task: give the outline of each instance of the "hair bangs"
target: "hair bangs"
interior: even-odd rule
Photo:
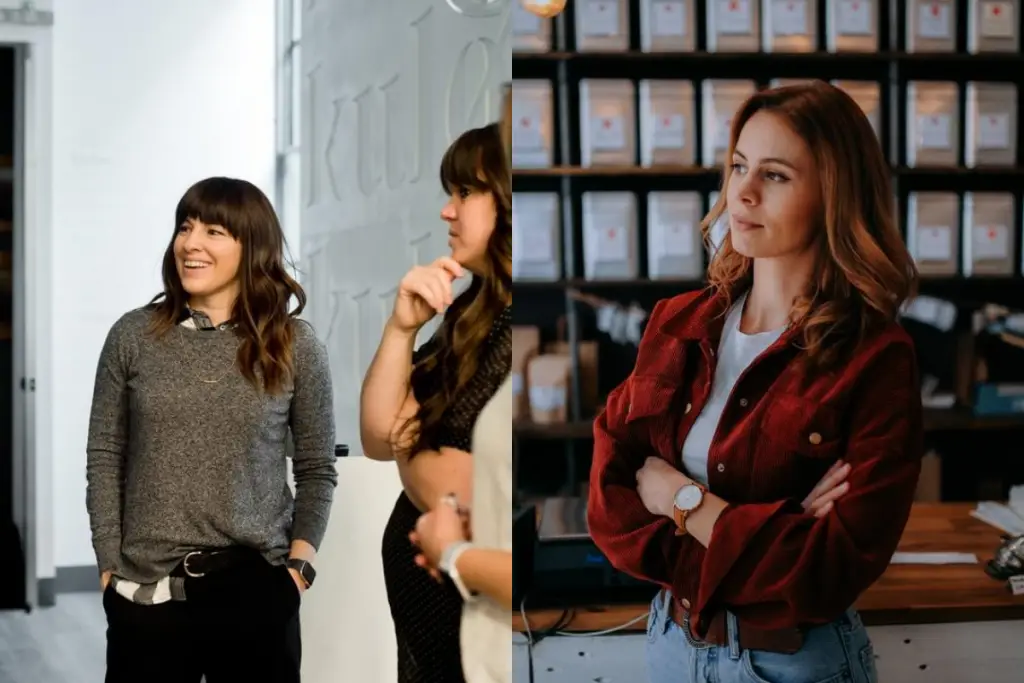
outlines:
[[[214,177],[201,181],[190,187],[180,200],[176,210],[176,219],[175,230],[186,221],[191,219],[209,225],[219,225],[226,229],[236,239],[240,237],[242,225],[249,215],[248,200],[243,186],[229,178]]]
[[[440,182],[445,192],[450,195],[458,189],[467,189],[475,191],[490,191],[493,187],[485,180],[484,165],[484,152],[485,142],[480,132],[484,129],[474,129],[462,134],[445,152],[440,165]]]

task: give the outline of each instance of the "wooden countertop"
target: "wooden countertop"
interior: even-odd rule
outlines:
[[[979,560],[977,565],[891,565],[880,579],[860,597],[856,605],[866,623],[872,625],[962,622],[994,620],[1024,619],[1024,596],[1012,596],[1005,582],[996,581],[984,573],[984,564],[992,557],[1000,542],[1000,531],[970,516],[974,504],[917,503],[914,508],[898,549],[903,552],[963,552],[976,554]],[[571,620],[561,631],[595,631],[618,627],[646,613],[647,604],[626,605],[594,605],[572,608]],[[564,612],[558,609],[527,610],[531,631],[549,629],[563,618]],[[525,631],[522,618],[518,613],[513,615],[513,628],[518,631]],[[645,630],[644,619],[630,626],[628,630]]]

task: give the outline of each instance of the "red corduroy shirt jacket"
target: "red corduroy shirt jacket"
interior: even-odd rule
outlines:
[[[741,374],[723,412],[708,457],[709,491],[730,503],[717,521],[708,549],[689,536],[676,537],[674,521],[647,512],[636,490],[635,474],[649,456],[658,456],[680,469],[683,442],[709,397],[726,306],[723,299],[706,290],[660,301],[654,309],[640,345],[633,373],[611,393],[595,424],[588,513],[590,535],[615,568],[672,590],[676,598],[689,600],[697,633],[704,636],[711,615],[726,608],[744,622],[768,629],[812,626],[837,619],[886,570],[909,516],[923,454],[922,402],[912,340],[896,322],[865,341],[834,372],[805,371],[797,326],[788,330]],[[834,462],[841,459],[850,464],[849,489],[820,520],[803,511],[801,502]]]

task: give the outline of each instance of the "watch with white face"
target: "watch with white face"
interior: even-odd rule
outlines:
[[[676,535],[683,535],[687,534],[686,525],[687,517],[703,503],[707,488],[700,484],[695,482],[683,486],[675,493],[673,504],[673,518],[677,526]]]

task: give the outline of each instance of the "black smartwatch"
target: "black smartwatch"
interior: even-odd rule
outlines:
[[[307,589],[311,587],[315,579],[316,572],[311,563],[305,560],[294,558],[288,558],[286,566],[298,572],[305,584]]]

